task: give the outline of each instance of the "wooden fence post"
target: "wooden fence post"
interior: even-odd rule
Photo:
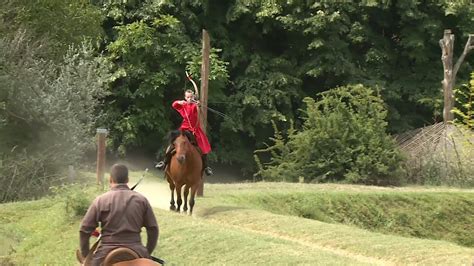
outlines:
[[[104,185],[105,164],[106,156],[106,137],[108,132],[107,129],[99,128],[98,128],[96,132],[97,132],[97,171],[96,169],[97,177],[97,185]]]

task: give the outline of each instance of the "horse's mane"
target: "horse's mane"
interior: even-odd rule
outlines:
[[[185,135],[192,144],[195,145],[197,144],[194,134],[192,134],[192,132],[185,130],[181,132],[183,133],[181,134]]]
[[[173,143],[173,141],[182,133],[178,130],[173,130],[168,133],[168,137],[169,143]]]
[[[197,143],[194,135],[190,131],[186,130],[172,130],[174,131],[170,131],[168,136],[170,143],[173,143],[176,138],[182,134],[183,135],[187,137],[190,142],[194,145],[197,145]]]

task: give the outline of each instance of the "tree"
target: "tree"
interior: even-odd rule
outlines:
[[[48,191],[49,187],[59,180],[60,174],[68,164],[77,164],[82,158],[85,151],[94,147],[91,135],[96,119],[96,112],[101,100],[106,94],[105,85],[108,78],[108,66],[101,57],[96,57],[90,44],[84,44],[79,47],[69,49],[62,62],[56,62],[42,58],[42,45],[33,41],[25,32],[18,32],[14,39],[4,37],[0,39],[0,117],[1,122],[0,127],[0,184],[4,189],[0,195],[0,201],[7,201],[34,198]]]
[[[90,4],[90,0],[43,0],[39,1],[21,0],[6,0],[2,2],[2,10],[0,10],[0,33],[13,37],[18,30],[27,30],[33,39],[42,42],[42,54],[49,59],[60,61],[71,45],[80,45],[82,41],[87,40],[95,44],[99,41],[103,34],[101,26],[103,16],[98,8]]]
[[[454,115],[452,111],[454,106],[454,96],[453,87],[455,86],[456,76],[460,68],[460,67],[468,53],[474,48],[474,34],[469,34],[469,36],[464,49],[463,52],[454,65],[453,64],[454,35],[451,34],[451,30],[445,30],[443,39],[439,41],[442,51],[442,58],[444,78],[442,82],[444,97],[444,105],[443,114],[444,122],[447,123],[454,119]]]

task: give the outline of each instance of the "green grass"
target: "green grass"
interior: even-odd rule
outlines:
[[[358,265],[404,265],[409,264],[438,265],[470,265],[474,257],[474,249],[450,242],[399,236],[366,230],[354,226],[339,224],[335,221],[323,222],[299,217],[298,212],[292,213],[291,203],[282,207],[278,200],[287,197],[295,197],[301,202],[305,198],[310,206],[314,200],[324,200],[328,197],[343,202],[346,196],[357,205],[371,207],[374,203],[385,198],[393,199],[404,198],[408,205],[401,204],[401,210],[412,206],[412,202],[430,202],[440,194],[442,201],[446,201],[446,208],[466,197],[469,204],[472,191],[443,188],[406,188],[396,189],[360,186],[291,184],[279,183],[205,185],[205,197],[197,199],[194,217],[158,209],[154,209],[161,229],[159,243],[154,255],[164,259],[171,265],[197,265],[274,264],[339,265],[343,264]],[[78,233],[80,217],[66,211],[66,204],[72,196],[81,197],[78,190],[91,200],[100,191],[82,186],[63,191],[57,196],[34,201],[4,204],[0,205],[0,258],[0,264],[31,265],[77,265],[74,253],[78,246]],[[165,187],[163,180],[154,176],[149,178],[141,185],[150,186],[152,182]],[[274,209],[276,204],[281,210],[269,212],[265,209]],[[469,219],[468,215],[451,219]],[[321,210],[326,209],[315,204],[315,209]],[[333,215],[327,215],[326,219],[335,219]],[[316,191],[325,197],[314,196]],[[386,205],[380,204],[379,209],[385,209]]]
[[[245,206],[258,209],[267,210],[277,214],[290,215],[317,220],[329,223],[340,223],[355,226],[373,231],[398,235],[449,241],[474,248],[474,219],[474,194],[459,192],[364,192],[325,191],[315,192],[293,192],[245,192],[222,195],[223,201],[241,206]]]
[[[318,261],[322,264],[346,264],[364,265],[368,263],[358,262],[347,256],[341,256],[332,252],[298,243],[294,241],[247,230],[234,226],[226,221],[208,220],[204,218],[194,218],[158,210],[157,215],[160,221],[160,226],[164,231],[160,238],[159,256],[161,256],[174,265],[181,265],[186,264],[190,265],[227,264],[313,264]]]

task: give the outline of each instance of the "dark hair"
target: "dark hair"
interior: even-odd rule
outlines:
[[[190,93],[194,95],[194,91],[189,89],[188,89],[184,92],[186,93]]]
[[[168,135],[169,144],[172,144],[177,137],[181,134],[180,131],[181,130],[173,130],[169,132]]]
[[[116,183],[128,183],[129,180],[128,175],[128,169],[125,165],[121,164],[114,164],[111,168],[110,172],[112,180]]]

